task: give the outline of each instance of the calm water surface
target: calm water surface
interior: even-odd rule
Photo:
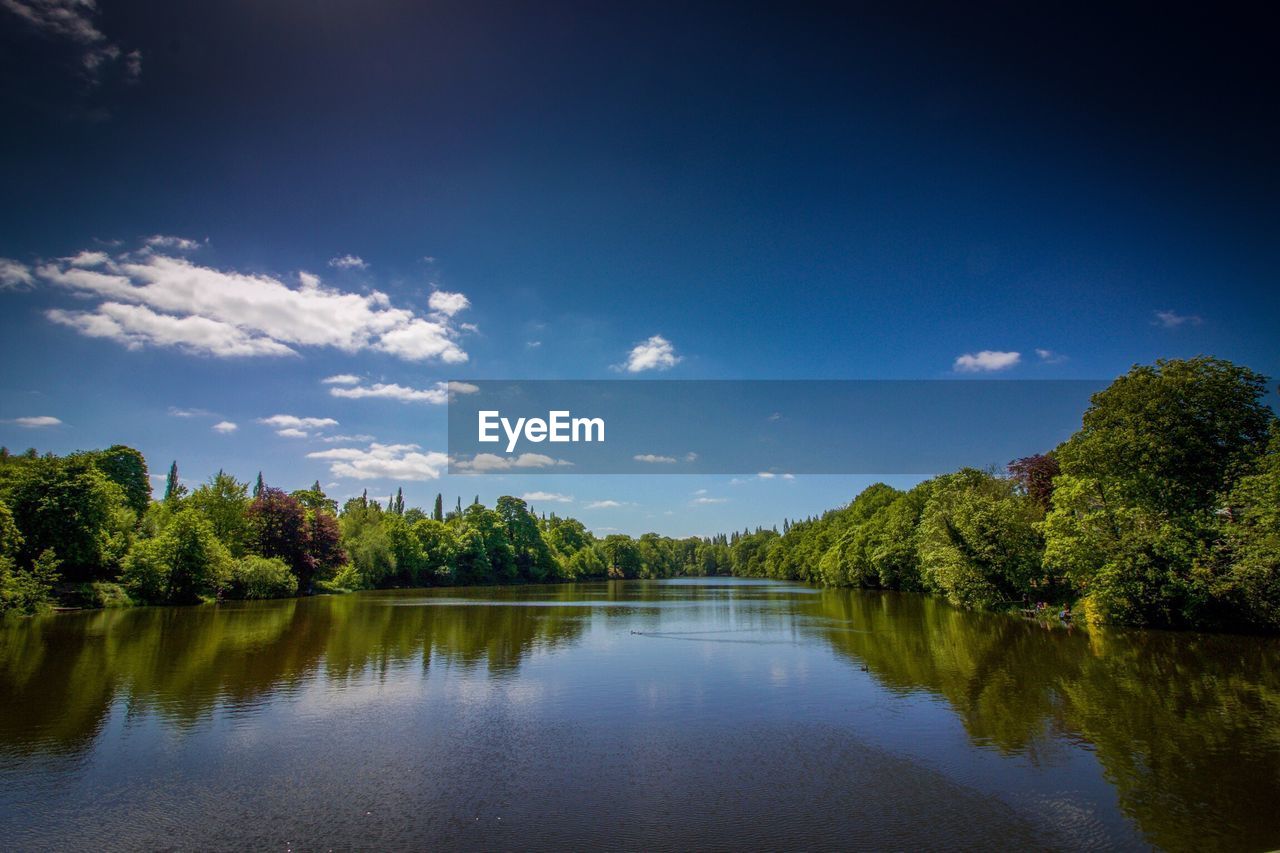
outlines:
[[[286,601],[71,614],[0,624],[0,838],[5,849],[273,848],[882,848],[927,847],[1136,848],[1260,850],[1280,846],[1280,647],[1276,640],[1171,633],[1050,631],[1014,618],[962,612],[926,598],[727,578],[534,587],[381,592]]]

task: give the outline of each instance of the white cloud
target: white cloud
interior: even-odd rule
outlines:
[[[164,249],[182,251],[193,251],[201,247],[201,243],[195,240],[178,236],[157,234],[146,238],[143,242],[150,249]]]
[[[465,309],[469,308],[471,303],[465,295],[461,293],[441,291],[434,291],[429,295],[428,306],[434,311],[447,317],[451,317]]]
[[[210,428],[214,431],[223,434],[228,434],[234,432],[238,429],[238,425],[236,423],[224,420],[215,424]]]
[[[689,462],[695,462],[698,458],[698,454],[692,451],[685,454],[684,461]]]
[[[48,318],[87,335],[114,340],[134,349],[147,345],[177,347],[195,354],[221,356],[276,356],[296,353],[296,347],[332,347],[351,354],[367,350],[385,352],[410,361],[435,360],[452,364],[465,362],[468,356],[453,339],[459,334],[445,315],[418,316],[411,310],[392,307],[389,296],[376,290],[363,295],[325,287],[312,275],[295,288],[272,276],[243,274],[194,264],[184,258],[145,253],[86,267],[60,262],[43,264],[34,271],[38,277],[82,296],[98,297],[104,301],[92,311],[49,310]]]
[[[537,501],[546,502],[569,503],[573,502],[572,496],[557,493],[542,491],[536,491],[523,494],[521,499],[528,502]]]
[[[542,341],[538,340],[531,340],[526,342],[525,346],[529,349],[534,349],[538,348],[542,346]]]
[[[229,324],[199,316],[178,317],[157,313],[144,306],[107,302],[100,305],[94,313],[50,309],[44,313],[50,321],[73,328],[85,336],[113,340],[134,351],[148,345],[178,348],[191,354],[224,357],[293,355],[295,351],[285,345],[267,338],[252,336]]]
[[[360,377],[350,374],[340,374],[327,377],[322,380],[322,384],[339,385],[356,385],[361,381]]]
[[[1185,325],[1200,325],[1203,321],[1199,315],[1182,315],[1171,309],[1154,311],[1155,319],[1152,323],[1168,329],[1175,329]]]
[[[341,269],[358,269],[362,270],[367,269],[368,265],[362,258],[351,254],[347,254],[342,256],[333,258],[328,261],[329,266]]]
[[[627,371],[633,373],[649,370],[668,370],[683,359],[676,354],[672,343],[660,335],[654,335],[644,341],[635,345],[629,353],[626,361],[621,367]]]
[[[382,444],[373,442],[366,448],[337,448],[309,453],[308,458],[329,461],[332,476],[361,480],[376,479],[388,479],[414,481],[436,480],[447,470],[448,455],[437,451],[423,452],[417,444]]]
[[[468,383],[439,381],[430,388],[417,389],[396,384],[378,383],[369,386],[357,385],[353,387],[331,387],[330,394],[335,397],[353,399],[373,398],[390,399],[406,403],[414,402],[432,404],[446,404],[452,395],[474,393],[479,390],[477,386]]]
[[[607,499],[603,500],[593,501],[585,504],[583,509],[594,509],[615,508],[623,506],[623,503],[615,500]]]
[[[198,408],[182,408],[170,406],[168,412],[169,416],[184,418],[205,417],[212,416],[213,412]]]
[[[956,358],[954,364],[954,370],[958,372],[992,372],[1006,369],[1018,364],[1021,358],[1021,353],[1014,351],[998,351],[984,350],[976,353],[965,354]]]
[[[518,469],[536,469],[560,466],[567,466],[573,464],[565,460],[558,460],[542,454],[526,453],[515,456],[501,456],[490,453],[477,454],[471,459],[456,459],[452,461],[452,466],[456,471],[480,473]]]
[[[110,257],[106,252],[98,251],[83,250],[74,256],[63,258],[63,260],[72,266],[85,267],[89,267],[101,265],[110,262]]]
[[[674,457],[654,454],[639,454],[632,457],[636,461],[653,464],[672,464],[677,461]]]
[[[1049,349],[1037,348],[1035,352],[1037,356],[1043,363],[1050,364],[1058,364],[1067,361],[1067,356]]]
[[[701,497],[695,498],[691,503],[695,505],[706,505],[719,504],[728,502],[729,498],[707,497]]]
[[[0,258],[0,290],[20,291],[27,290],[34,286],[35,281],[30,269],[27,265],[15,260],[6,258]]]
[[[141,53],[136,50],[124,54],[119,46],[111,42],[98,27],[96,21],[98,10],[95,0],[0,0],[0,6],[19,16],[35,29],[52,36],[63,38],[78,46],[81,51],[80,60],[91,82],[97,82],[102,71],[107,67],[123,60],[126,79],[137,79],[141,71]]]
[[[257,419],[259,423],[275,428],[277,435],[290,438],[305,438],[310,436],[309,430],[320,429],[338,425],[338,421],[331,418],[301,417],[285,414],[278,414],[267,418]]]
[[[6,420],[5,423],[9,423],[26,428],[41,428],[61,425],[63,422],[58,418],[51,416],[27,416]]]

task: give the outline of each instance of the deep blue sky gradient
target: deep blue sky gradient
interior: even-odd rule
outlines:
[[[344,431],[444,450],[444,417],[439,407],[332,398],[318,380],[336,372],[420,387],[445,378],[614,378],[630,347],[656,333],[673,342],[682,362],[645,378],[951,378],[956,356],[985,349],[1022,352],[1022,362],[998,375],[1019,378],[1110,378],[1137,362],[1207,353],[1280,374],[1276,331],[1280,310],[1280,135],[1276,58],[1260,6],[1118,11],[1113,4],[1046,12],[1031,5],[531,4],[369,2],[162,4],[101,0],[98,27],[121,48],[143,52],[142,75],[132,84],[110,74],[91,84],[75,69],[79,49],[0,10],[0,198],[0,255],[26,264],[161,232],[209,241],[191,259],[212,267],[287,276],[308,269],[336,288],[385,290],[396,304],[422,309],[432,286],[467,294],[479,333],[463,338],[467,365],[413,364],[382,354],[305,349],[297,359],[216,359],[85,338],[44,318],[48,307],[77,308],[75,296],[43,286],[0,295],[0,420],[47,413],[65,423],[39,431],[0,422],[0,444],[63,451],[119,441],[139,446],[160,473],[174,457],[193,481],[221,467],[291,487],[334,480],[305,440],[279,438],[253,420],[279,412],[338,418]],[[340,481],[333,492],[384,494],[403,484],[412,502],[549,489],[575,501],[534,506],[577,514],[601,530],[706,533],[805,515],[847,500],[866,482],[839,477],[728,485],[725,478],[571,478],[453,482]],[[169,407],[200,407],[241,425],[230,437],[211,433],[209,419],[170,417]],[[327,259],[350,252],[365,259],[366,271],[330,270]],[[1168,329],[1154,318],[1158,309],[1201,319]],[[631,505],[587,512],[584,502],[608,499]],[[690,504],[699,488],[726,502]]]

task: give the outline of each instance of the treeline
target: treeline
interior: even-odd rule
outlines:
[[[1079,431],[1056,449],[1012,462],[1005,472],[966,469],[934,478],[904,492],[876,483],[845,507],[774,529],[677,540],[653,534],[597,538],[576,519],[535,514],[521,498],[501,497],[493,508],[458,500],[447,513],[439,494],[430,512],[406,506],[399,492],[384,506],[362,495],[338,507],[318,485],[289,493],[257,481],[253,487],[221,471],[189,494],[172,465],[163,499],[152,501],[146,463],[137,451],[124,446],[63,456],[0,453],[0,611],[35,612],[59,597],[70,604],[183,603],[220,598],[264,598],[327,590],[726,574],[940,594],[958,606],[1001,609],[1041,601],[1074,604],[1079,617],[1100,623],[1216,629],[1280,630],[1280,425],[1264,401],[1264,377],[1226,361],[1203,357],[1138,366],[1093,397]]]
[[[1212,629],[1280,631],[1280,431],[1275,414],[1264,404],[1265,378],[1227,361],[1203,357],[1137,366],[1093,397],[1079,431],[1053,451],[1014,461],[1004,473],[967,469],[930,479],[905,492],[880,484],[872,485],[847,506],[804,521],[786,522],[781,536],[768,531],[734,536],[728,548],[733,573],[831,585],[930,592],[966,608],[1007,608],[1033,602],[1075,603],[1077,616],[1096,623]]]
[[[462,585],[565,581],[598,578],[658,578],[728,570],[723,538],[676,540],[656,535],[596,537],[576,519],[535,515],[519,497],[501,497],[493,509],[476,501],[444,511],[442,495],[437,495],[432,512],[406,507],[401,490],[384,505],[363,495],[338,506],[319,485],[289,493],[264,483],[260,473],[253,487],[222,471],[191,492],[180,481],[176,462],[170,467],[163,499],[152,500],[146,460],[135,449],[119,446],[61,457],[30,450],[17,457],[0,448],[0,612],[34,613],[58,601],[81,605],[188,603],[225,598],[272,598],[311,592],[403,586]]]

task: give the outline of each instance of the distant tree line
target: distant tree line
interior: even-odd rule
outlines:
[[[358,590],[384,587],[548,582],[602,578],[657,578],[728,570],[723,542],[711,539],[676,540],[654,534],[597,538],[576,519],[536,515],[519,497],[501,497],[492,509],[476,501],[445,511],[443,495],[437,495],[431,513],[407,506],[401,489],[383,505],[365,494],[338,506],[317,483],[292,493],[267,485],[259,473],[253,488],[222,470],[192,492],[181,482],[176,461],[169,469],[162,499],[152,500],[146,463],[135,449],[117,445],[105,451],[82,452],[63,457],[31,451],[15,456],[0,448],[0,612],[35,613],[59,600],[76,605],[180,604],[229,598],[272,598],[316,591]]]
[[[186,603],[223,598],[268,598],[312,592],[403,586],[463,585],[724,574],[939,594],[962,607],[1001,609],[1036,601],[1075,604],[1079,618],[1098,623],[1271,631],[1280,629],[1280,426],[1265,402],[1265,378],[1227,361],[1203,357],[1137,366],[1094,397],[1077,434],[1049,452],[1013,461],[1003,472],[966,469],[934,478],[905,491],[874,484],[844,507],[807,519],[706,538],[595,536],[576,519],[536,514],[519,497],[500,497],[493,508],[459,499],[449,511],[438,494],[430,512],[407,506],[400,490],[383,505],[363,495],[338,507],[319,485],[289,493],[266,484],[260,473],[252,487],[221,471],[189,493],[172,464],[162,499],[152,500],[147,464],[137,451],[123,446],[65,456],[0,453],[0,611],[37,612],[58,598],[77,604]]]

